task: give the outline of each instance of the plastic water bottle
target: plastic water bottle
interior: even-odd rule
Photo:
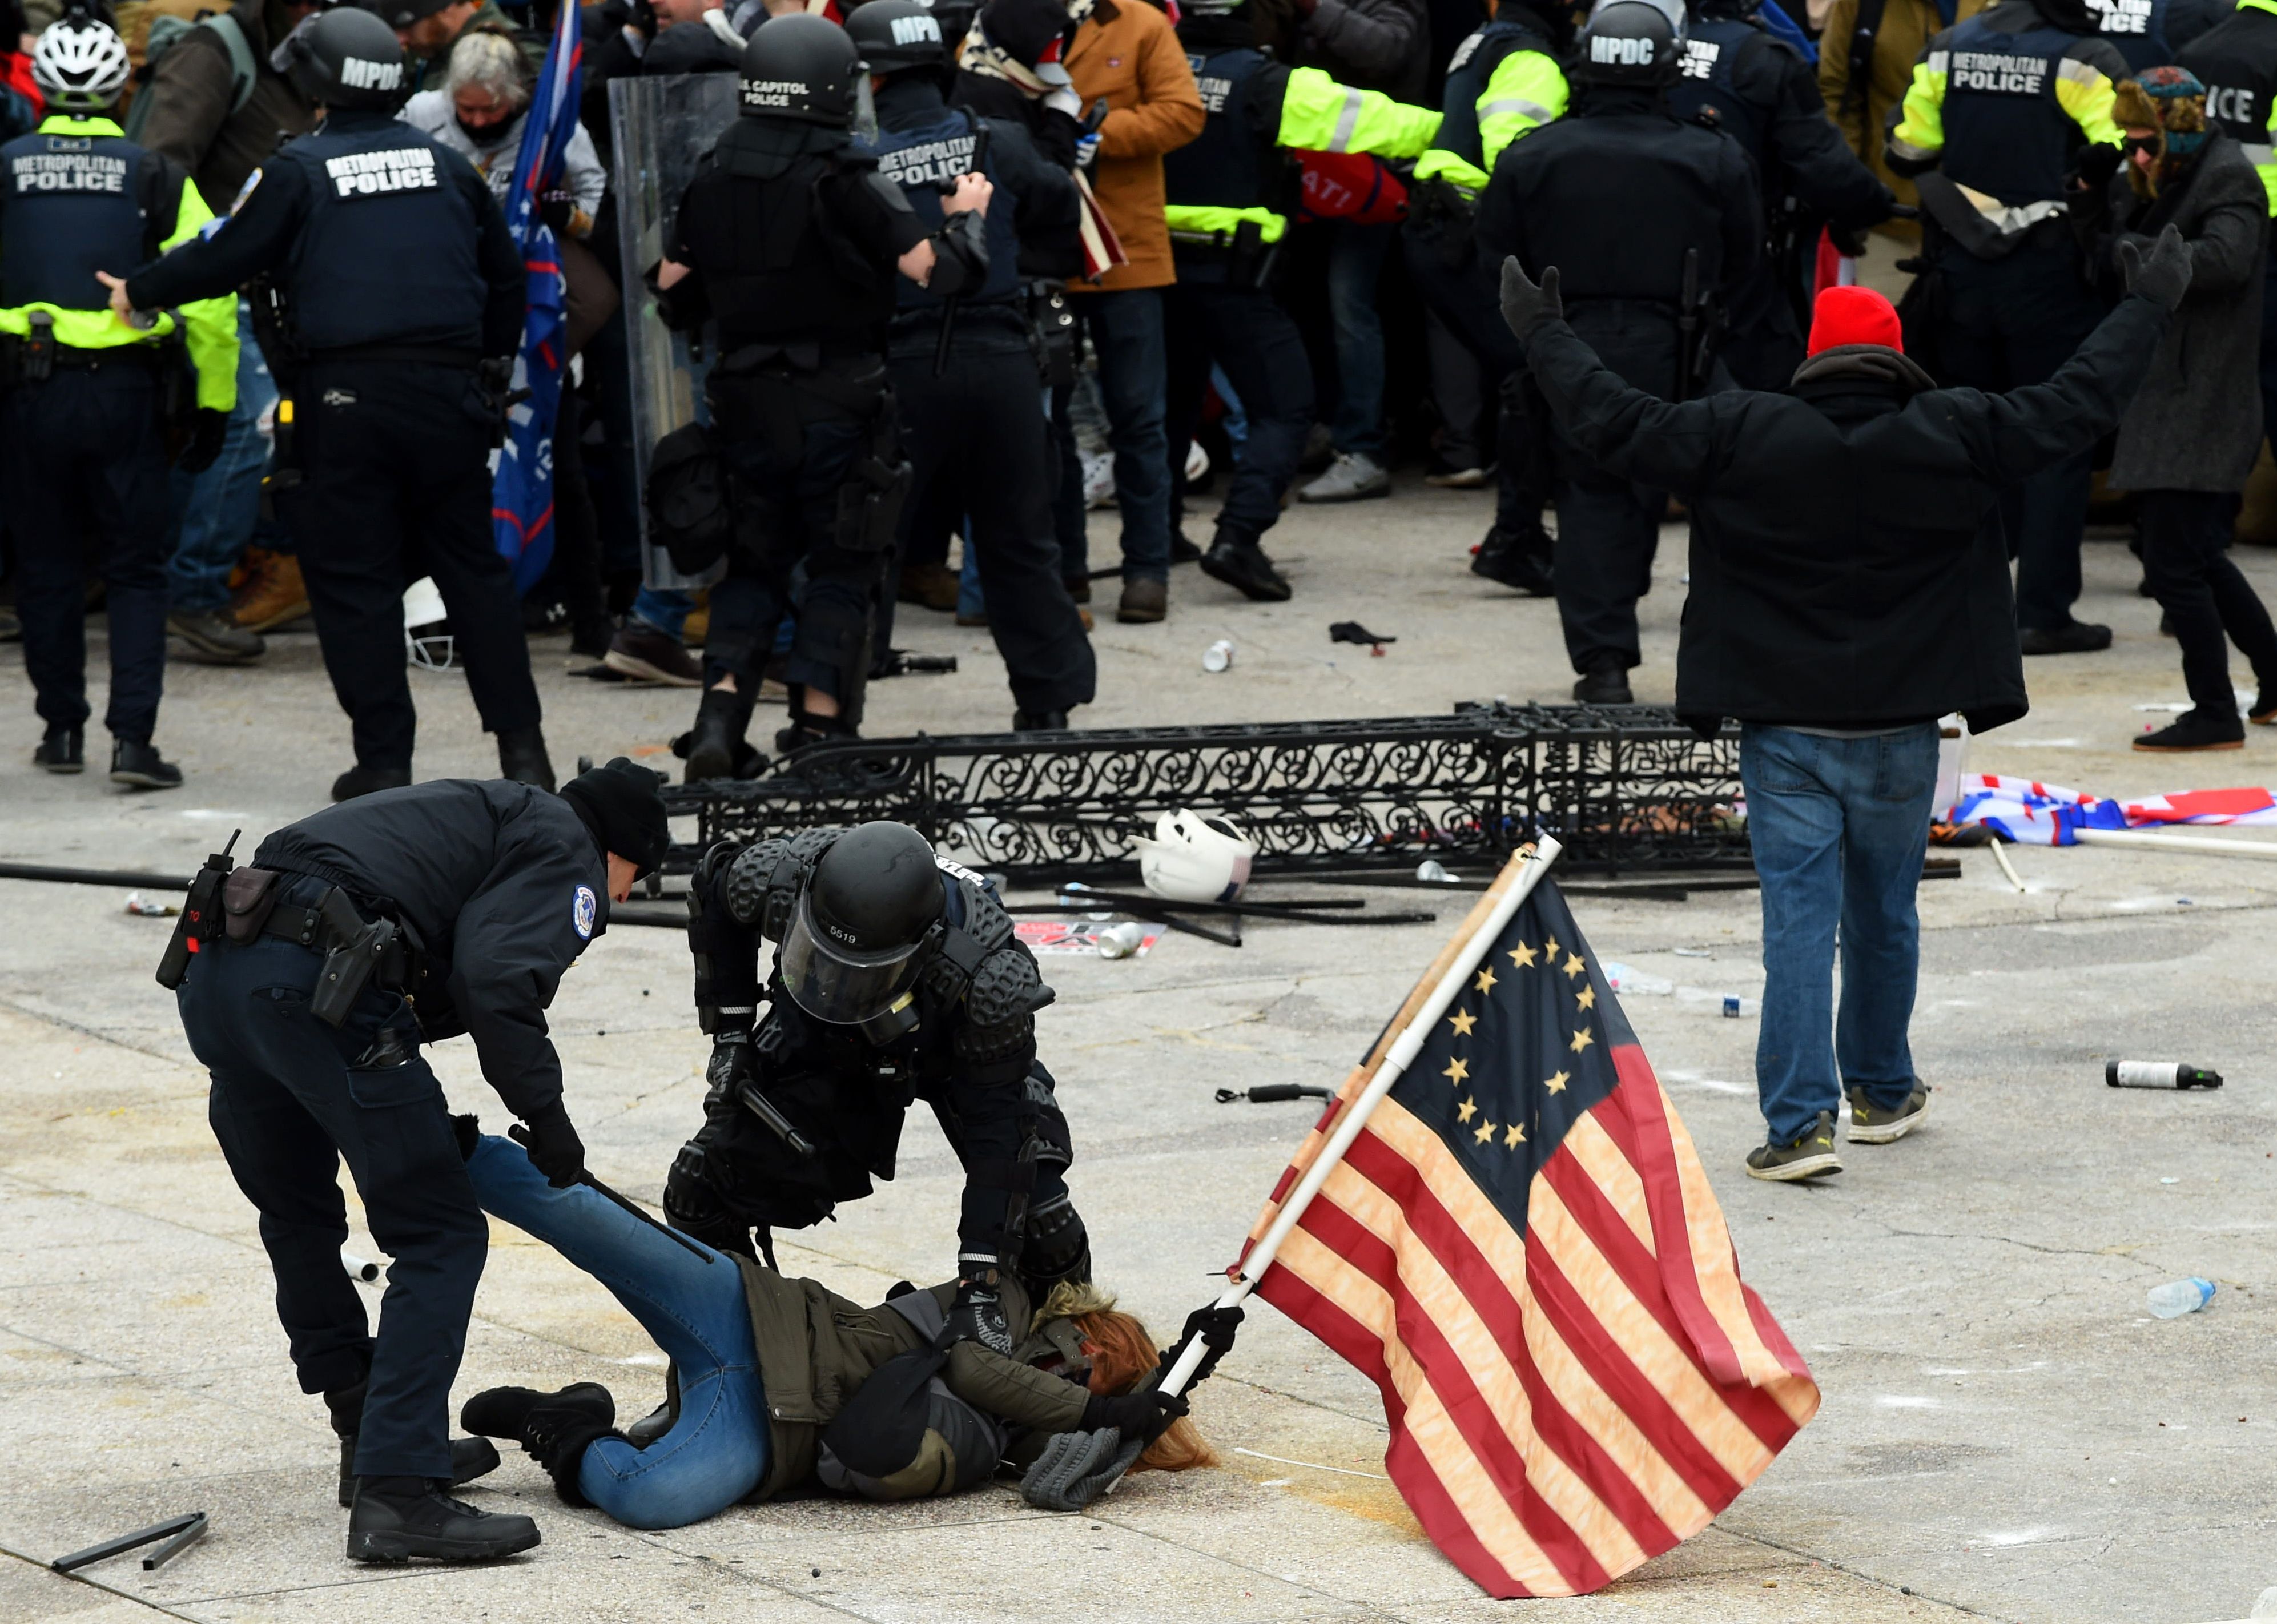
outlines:
[[[2156,1317],[2163,1320],[2174,1318],[2202,1309],[2212,1299],[2217,1291],[2214,1283],[2202,1277],[2192,1277],[2163,1284],[2151,1289],[2147,1296],[2149,1310]]]

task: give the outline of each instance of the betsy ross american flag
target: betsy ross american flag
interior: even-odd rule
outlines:
[[[1802,1360],[1739,1272],[1731,1238],[1694,1150],[1564,902],[1546,881],[1535,887],[1441,1010],[1414,996],[1299,1149],[1249,1238],[1255,1247],[1412,1017],[1434,1025],[1255,1283],[1263,1296],[1378,1384],[1392,1432],[1386,1468],[1428,1535],[1470,1577],[1498,1598],[1591,1592],[1707,1527],[1816,1413],[1820,1395]],[[1460,963],[1460,935],[1441,965]]]

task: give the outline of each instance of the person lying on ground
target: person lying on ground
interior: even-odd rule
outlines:
[[[552,1188],[516,1143],[476,1132],[473,1117],[455,1118],[476,1193],[485,1210],[538,1238],[608,1288],[674,1362],[666,1428],[644,1446],[615,1427],[614,1399],[599,1384],[578,1383],[552,1394],[506,1386],[477,1393],[462,1409],[463,1424],[482,1436],[517,1439],[544,1468],[564,1502],[594,1506],[626,1526],[656,1530],[697,1522],[741,1500],[763,1500],[814,1487],[881,1500],[945,1495],[977,1486],[1005,1462],[1025,1469],[1058,1435],[1114,1429],[1146,1443],[1137,1466],[1174,1471],[1213,1463],[1215,1455],[1187,1417],[1185,1399],[1153,1391],[1149,1378],[1165,1361],[1142,1324],[1087,1284],[1062,1284],[1034,1315],[1016,1283],[1007,1283],[1022,1338],[1010,1357],[969,1339],[940,1346],[956,1284],[901,1290],[882,1306],[864,1308],[810,1279],[788,1279],[751,1259],[714,1250],[632,1211],[588,1183]]]

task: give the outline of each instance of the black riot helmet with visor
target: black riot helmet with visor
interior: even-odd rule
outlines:
[[[912,70],[933,69],[946,74],[950,67],[950,57],[938,16],[921,0],[866,0],[848,16],[844,29],[870,73],[883,76]]]
[[[738,67],[738,111],[742,116],[781,118],[842,129],[854,126],[868,96],[867,68],[845,29],[818,13],[795,12],[767,19],[755,29],[744,48]]]
[[[272,51],[270,64],[308,99],[331,108],[395,112],[407,99],[412,88],[403,51],[393,28],[371,11],[344,5],[312,15],[294,28]]]
[[[872,1041],[887,1041],[914,1026],[917,973],[943,935],[944,889],[933,850],[924,837],[905,825],[882,820],[858,825],[832,843],[801,890],[795,912],[783,937],[778,969],[786,994],[806,1013],[826,1023],[860,1026]]]
[[[1682,0],[1599,0],[1576,40],[1571,79],[1587,84],[1647,88],[1672,86],[1680,74],[1687,31],[1687,18]]]

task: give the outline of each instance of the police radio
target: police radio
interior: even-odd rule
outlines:
[[[210,854],[191,883],[176,926],[155,975],[159,986],[171,991],[185,980],[190,958],[221,932],[223,920],[222,891],[234,865],[231,854],[242,829],[234,830],[221,852]]]

